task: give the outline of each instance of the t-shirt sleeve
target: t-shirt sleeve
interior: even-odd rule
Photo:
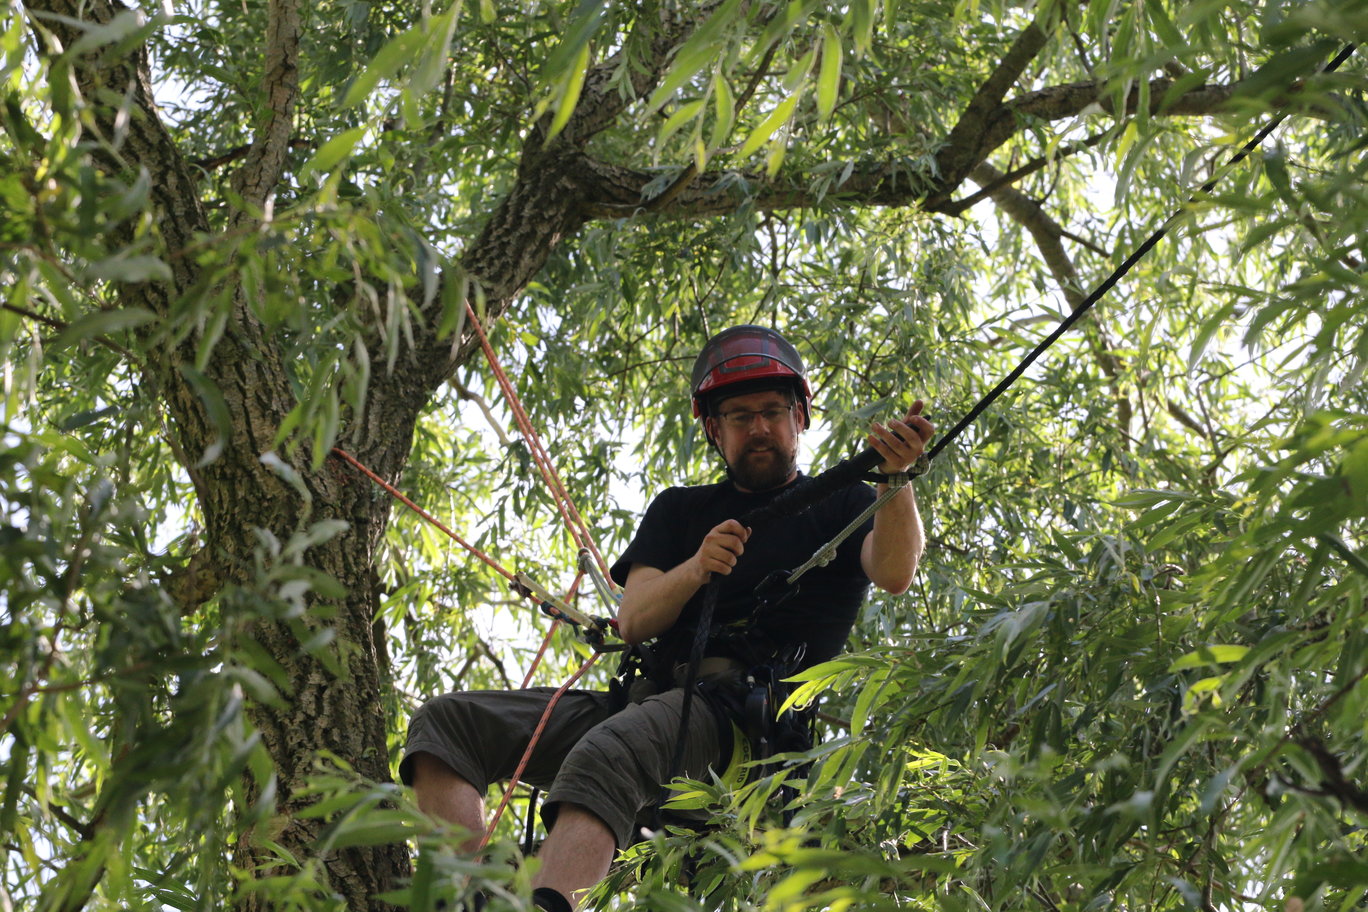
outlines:
[[[648,507],[632,541],[610,569],[612,580],[623,586],[633,564],[640,564],[664,571],[671,570],[690,556],[681,533],[683,520],[679,513],[679,503],[683,490],[678,488],[669,488],[656,497]]]

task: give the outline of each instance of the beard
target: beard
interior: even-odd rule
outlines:
[[[782,486],[797,469],[797,447],[786,450],[776,443],[751,444],[744,448],[735,459],[727,460],[727,466],[730,477],[737,486],[752,492],[763,492]]]

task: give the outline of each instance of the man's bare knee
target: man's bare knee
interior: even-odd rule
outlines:
[[[471,785],[447,763],[436,755],[426,752],[417,752],[412,755],[413,767],[412,778],[415,791],[428,787],[443,787],[458,784]]]
[[[471,783],[440,758],[427,752],[412,753],[412,784],[419,809],[425,813],[458,826],[467,833],[461,844],[461,850],[469,852],[478,852],[483,831],[483,796]]]

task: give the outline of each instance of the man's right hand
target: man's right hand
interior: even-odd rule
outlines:
[[[744,551],[744,545],[752,531],[741,525],[737,520],[731,519],[716,526],[708,532],[693,560],[701,579],[706,581],[711,574],[729,575]]]
[[[712,574],[730,575],[752,531],[735,520],[728,520],[709,530],[695,555],[681,562],[667,572],[648,565],[633,563],[629,571],[618,613],[619,633],[626,642],[634,645],[659,635],[674,625],[683,607],[709,580]]]

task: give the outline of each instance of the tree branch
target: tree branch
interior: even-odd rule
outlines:
[[[236,222],[252,219],[265,207],[266,201],[283,174],[290,146],[294,110],[299,88],[299,46],[301,26],[298,0],[270,0],[263,88],[267,101],[268,117],[253,139],[242,166],[234,176],[233,187],[242,197],[249,211],[237,213]]]
[[[1002,109],[1003,98],[1020,77],[1025,68],[1046,46],[1048,35],[1033,22],[1021,32],[993,72],[970,101],[947,137],[944,147],[937,155],[937,171],[943,183],[940,193],[930,199],[934,203],[941,194],[948,196],[988,154],[995,146],[984,148],[988,125]]]
[[[1001,187],[1015,184],[1025,177],[1042,169],[1053,163],[1095,146],[1113,133],[1110,129],[1095,134],[1082,141],[1070,145],[1049,156],[1041,156],[1004,174],[996,180],[982,187],[979,191],[952,203],[948,203],[941,211],[948,215],[957,216],[978,203],[991,197],[994,192]]]
[[[0,308],[39,322],[56,329],[61,330],[68,328],[68,324],[63,321],[48,317],[31,310],[6,302],[0,302]],[[117,352],[134,364],[140,363],[140,359],[133,352],[121,345],[101,335],[89,336],[90,340],[105,346]]]
[[[484,397],[470,389],[453,377],[449,382],[461,400],[472,402],[479,408],[485,418],[487,423],[496,435],[502,447],[508,447],[512,442],[504,428],[494,415],[490,405]]]
[[[1079,116],[1095,104],[1099,112],[1117,116],[1138,111],[1140,92],[1135,88],[1127,98],[1124,111],[1117,112],[1111,98],[1102,95],[1106,83],[1092,82],[1047,87],[1005,102],[987,116],[982,135],[974,136],[966,129],[953,130],[939,159],[972,162],[962,176],[943,169],[934,181],[902,159],[854,161],[849,177],[837,187],[813,189],[813,176],[793,172],[770,181],[760,173],[737,169],[710,171],[697,176],[659,215],[666,218],[697,219],[730,213],[745,198],[760,212],[814,207],[828,201],[857,206],[919,207],[925,213],[960,215],[970,203],[982,201],[982,193],[953,202],[949,198],[969,172],[1019,131],[1024,122],[1061,120]],[[618,218],[642,208],[642,189],[659,175],[622,165],[585,158],[578,180],[585,188],[584,214],[591,218]],[[1154,116],[1207,116],[1223,112],[1242,84],[1199,86],[1179,96],[1167,98],[1173,79],[1159,78],[1149,82],[1150,111]],[[1070,154],[1103,141],[1096,135],[1060,154]],[[1289,104],[1296,93],[1286,93],[1273,101],[1279,105]],[[1037,159],[1022,168],[1042,167],[1049,162]],[[951,151],[952,140],[966,145]]]

